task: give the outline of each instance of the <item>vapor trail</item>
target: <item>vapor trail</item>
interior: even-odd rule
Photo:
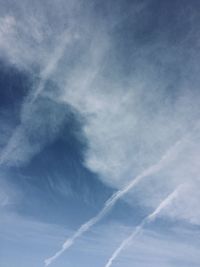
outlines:
[[[58,64],[64,53],[66,48],[66,45],[75,37],[70,34],[69,30],[63,33],[63,38],[61,42],[52,54],[49,61],[44,69],[41,73],[40,81],[37,87],[34,92],[30,93],[27,98],[23,104],[23,105],[26,109],[24,111],[22,106],[22,111],[28,113],[31,109],[32,104],[36,101],[39,95],[41,94],[45,87],[46,82],[55,70],[57,68]],[[0,156],[0,164],[4,163],[8,156],[12,153],[16,146],[16,139],[22,127],[22,124],[18,126],[17,127],[12,135],[9,140],[1,155]]]
[[[112,208],[119,199],[120,199],[127,193],[132,189],[145,177],[154,174],[158,171],[166,164],[171,160],[173,155],[177,152],[177,149],[182,142],[184,140],[182,139],[177,142],[176,142],[174,146],[169,149],[157,163],[151,166],[145,170],[139,175],[132,180],[129,184],[122,189],[113,194],[105,203],[102,209],[96,216],[92,218],[81,226],[70,238],[66,240],[62,246],[62,247],[56,254],[49,258],[48,258],[44,261],[45,265],[46,266],[50,265],[53,261],[59,257],[62,253],[72,246],[76,239],[83,235],[86,232],[94,225],[102,219]]]
[[[41,93],[43,90],[45,86],[46,81],[55,70],[56,69],[58,64],[64,53],[66,48],[66,46],[72,39],[73,38],[68,31],[65,31],[63,35],[64,36],[61,42],[57,48],[55,50],[47,65],[41,74],[41,80],[37,88],[32,96],[31,95],[30,103],[33,103]]]
[[[106,267],[110,267],[115,259],[118,257],[121,252],[132,240],[143,228],[145,224],[149,223],[155,220],[158,214],[174,200],[177,196],[182,186],[180,186],[170,194],[167,198],[163,200],[159,206],[154,210],[154,212],[149,215],[142,221],[140,225],[136,227],[129,237],[124,240],[123,241],[120,245],[114,252],[107,262],[105,266]]]

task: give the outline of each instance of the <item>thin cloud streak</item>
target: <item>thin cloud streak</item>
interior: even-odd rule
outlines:
[[[176,154],[178,147],[182,144],[183,140],[182,138],[181,140],[177,141],[174,146],[169,149],[161,158],[157,163],[151,166],[145,170],[139,175],[135,178],[126,186],[123,189],[119,190],[110,197],[105,203],[102,210],[94,217],[85,223],[75,232],[73,236],[66,240],[62,246],[61,250],[60,250],[53,256],[49,258],[45,259],[44,264],[45,262],[45,266],[48,266],[56,260],[61,254],[72,246],[76,240],[76,239],[80,237],[103,218],[113,207],[119,199],[120,199],[127,193],[137,185],[143,178],[154,174],[164,167],[164,165],[171,161],[173,155]]]
[[[59,45],[55,50],[47,65],[41,74],[41,79],[38,86],[34,92],[30,94],[24,104],[25,109],[22,108],[22,117],[24,112],[27,113],[31,110],[31,107],[43,91],[45,87],[46,82],[49,78],[51,74],[55,71],[58,65],[60,60],[65,52],[66,47],[69,42],[73,39],[73,37],[69,31],[70,30],[66,30],[63,35],[63,39]],[[16,138],[20,135],[21,129],[23,126],[21,123],[15,130],[9,140],[0,157],[0,164],[2,164],[8,161],[9,160],[9,156],[15,149],[17,145]]]
[[[54,53],[49,62],[44,70],[41,74],[41,79],[40,83],[32,96],[30,102],[30,104],[32,104],[42,92],[44,90],[45,84],[47,80],[50,76],[56,69],[59,62],[65,52],[66,47],[72,38],[73,40],[73,38],[69,32],[69,30],[68,30],[62,35],[64,36],[63,39],[58,47],[56,48]]]
[[[177,197],[182,186],[180,186],[174,190],[167,198],[162,201],[160,205],[156,208],[154,212],[149,215],[142,221],[140,225],[136,227],[129,237],[124,240],[123,241],[120,245],[114,252],[107,262],[105,266],[105,267],[109,267],[112,266],[114,260],[118,257],[121,252],[133,239],[143,228],[146,224],[154,221],[161,211],[165,208]]]

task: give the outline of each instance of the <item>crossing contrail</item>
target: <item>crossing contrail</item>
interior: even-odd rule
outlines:
[[[176,190],[173,191],[169,196],[162,201],[158,207],[154,210],[154,212],[149,215],[142,221],[140,225],[136,227],[129,237],[122,241],[122,242],[120,245],[114,252],[107,262],[105,266],[106,267],[110,267],[113,263],[114,260],[118,257],[121,252],[134,238],[143,228],[145,225],[146,224],[151,222],[155,220],[158,214],[166,207],[178,196],[180,189],[183,186],[179,186]]]
[[[86,232],[94,225],[102,219],[112,208],[119,199],[120,199],[127,193],[137,185],[143,178],[154,174],[159,171],[162,167],[170,161],[172,160],[172,156],[176,153],[178,148],[183,141],[183,138],[175,143],[161,158],[157,163],[151,166],[145,170],[139,175],[132,180],[129,184],[122,189],[119,190],[115,193],[105,202],[103,207],[102,209],[98,214],[82,225],[80,227],[72,236],[65,241],[60,250],[51,257],[47,258],[44,262],[46,266],[50,265],[53,261],[57,259],[62,253],[72,246],[76,239],[80,237]]]

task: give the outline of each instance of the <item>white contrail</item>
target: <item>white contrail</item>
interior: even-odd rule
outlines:
[[[182,143],[183,139],[179,140],[181,141],[176,142],[176,144],[168,150],[160,160],[155,164],[151,166],[145,170],[139,175],[134,179],[126,186],[123,189],[119,190],[110,197],[105,203],[101,211],[94,217],[82,225],[74,234],[74,235],[65,241],[60,250],[53,256],[49,258],[47,258],[44,262],[46,267],[47,266],[49,265],[57,258],[66,250],[73,245],[74,241],[81,236],[104,217],[112,208],[119,199],[120,199],[127,193],[132,189],[145,177],[154,174],[158,171],[166,164],[172,159],[172,155],[174,155],[177,151],[178,146]]]
[[[140,225],[136,227],[129,237],[124,240],[123,241],[120,245],[114,252],[107,262],[105,266],[106,267],[110,267],[115,259],[118,257],[121,252],[132,240],[139,232],[143,229],[144,225],[155,220],[158,214],[166,207],[178,196],[180,189],[183,186],[180,186],[175,190],[165,199],[161,203],[155,210],[154,212],[149,215],[142,221]]]
[[[33,95],[31,96],[30,103],[33,103],[42,92],[44,90],[45,84],[48,79],[50,76],[55,70],[65,51],[67,45],[71,40],[75,38],[75,34],[73,37],[69,32],[69,30],[68,30],[64,32],[63,37],[60,44],[59,45],[55,50],[47,65],[41,74],[41,80]]]
[[[60,44],[59,45],[52,54],[49,61],[46,66],[42,72],[40,76],[40,81],[37,87],[34,92],[30,93],[24,103],[24,107],[26,107],[26,113],[29,110],[33,103],[37,100],[38,96],[42,93],[45,87],[46,82],[52,74],[56,69],[65,51],[67,44],[77,36],[73,36],[68,30],[63,33],[63,39],[62,39]],[[21,130],[22,124],[18,126],[17,127],[12,135],[9,140],[6,146],[2,152],[0,158],[0,164],[4,163],[7,159],[10,154],[12,153],[16,146],[16,138]]]

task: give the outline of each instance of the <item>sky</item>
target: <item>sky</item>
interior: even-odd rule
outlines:
[[[200,2],[193,0],[106,0],[101,1],[91,0],[0,0],[0,221],[0,266],[5,267],[133,267],[200,267],[200,190],[200,119],[200,74],[200,38]]]

